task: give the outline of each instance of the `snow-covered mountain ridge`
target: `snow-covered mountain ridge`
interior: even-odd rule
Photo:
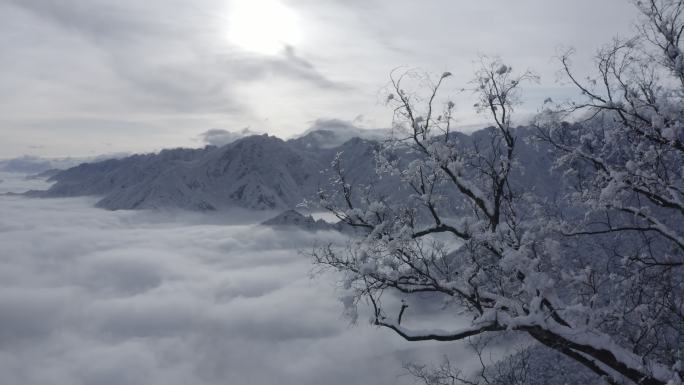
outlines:
[[[355,138],[336,148],[324,148],[312,146],[304,139],[285,141],[265,134],[247,137],[221,147],[208,146],[200,149],[176,149],[164,150],[157,154],[135,155],[123,158],[91,163],[84,163],[60,172],[50,179],[56,183],[46,191],[30,191],[26,195],[40,197],[62,197],[92,195],[103,196],[96,206],[107,209],[180,208],[194,210],[215,210],[230,207],[242,207],[252,209],[281,209],[294,207],[306,198],[312,198],[326,177],[322,173],[338,151],[355,158],[353,164],[359,161],[370,162],[369,175],[374,171],[372,166],[375,143]]]
[[[339,153],[350,183],[359,184],[373,183],[373,188],[388,196],[407,196],[411,192],[399,190],[397,182],[390,177],[377,180],[375,172],[375,151],[380,147],[376,141],[353,138],[336,147],[330,147],[332,132],[315,132],[287,141],[268,135],[249,136],[220,147],[209,146],[198,149],[168,149],[155,154],[134,155],[122,158],[82,164],[60,172],[50,178],[55,184],[47,191],[30,191],[26,195],[38,197],[102,196],[96,206],[110,210],[129,209],[177,208],[193,210],[219,210],[231,207],[254,209],[292,209],[305,200],[316,200],[318,189],[328,185],[331,174],[327,170],[335,156]],[[522,146],[520,161],[538,169],[543,154],[529,146]],[[471,135],[457,134],[465,141],[477,140],[484,130]],[[527,178],[539,178],[540,172],[527,173]],[[540,185],[532,179],[524,183]],[[325,144],[319,143],[322,136],[326,137]]]

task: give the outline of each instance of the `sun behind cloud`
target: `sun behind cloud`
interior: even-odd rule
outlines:
[[[295,11],[278,0],[234,0],[230,9],[228,35],[230,42],[243,49],[252,52],[267,55],[275,54],[281,51],[285,46],[298,44],[301,40],[300,20]]]

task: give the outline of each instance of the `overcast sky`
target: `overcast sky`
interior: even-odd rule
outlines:
[[[520,115],[534,111],[544,98],[568,96],[569,89],[556,82],[557,63],[553,58],[561,47],[576,47],[578,71],[587,71],[586,63],[598,47],[617,35],[628,36],[637,14],[628,0],[499,0],[483,1],[345,0],[0,0],[0,159],[25,154],[48,156],[80,156],[127,151],[136,152],[179,146],[202,146],[205,131],[220,129],[235,132],[266,132],[285,138],[302,132],[321,119],[339,119],[366,128],[389,127],[392,115],[382,104],[382,90],[392,69],[401,66],[435,72],[452,71],[450,90],[461,89],[470,80],[479,54],[499,55],[515,69],[531,68],[541,76],[541,84],[526,87],[527,102]],[[461,125],[478,121],[467,95],[455,96]]]

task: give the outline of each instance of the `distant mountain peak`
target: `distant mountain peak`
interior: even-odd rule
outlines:
[[[310,215],[306,216],[295,210],[290,209],[283,212],[272,218],[261,223],[261,225],[279,228],[296,228],[311,231],[340,231],[341,227],[339,224],[331,224],[322,219],[316,220]]]

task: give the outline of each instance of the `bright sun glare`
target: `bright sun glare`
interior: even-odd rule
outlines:
[[[252,52],[269,55],[278,53],[287,45],[296,45],[301,39],[298,17],[294,11],[277,0],[234,0],[230,11],[228,36],[231,42],[241,48]]]

